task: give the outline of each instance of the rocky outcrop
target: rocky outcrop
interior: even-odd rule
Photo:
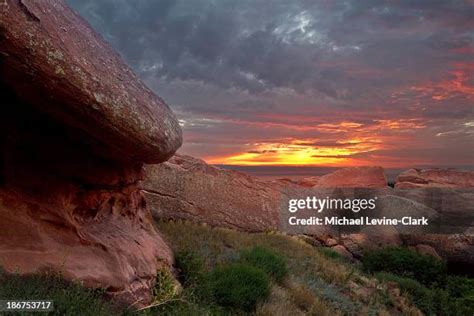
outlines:
[[[148,203],[155,216],[160,218],[183,219],[249,231],[264,231],[277,229],[299,236],[309,243],[333,248],[337,246],[338,251],[349,257],[360,258],[366,250],[389,246],[418,245],[431,246],[443,259],[473,265],[471,239],[457,239],[456,247],[438,248],[453,244],[447,241],[438,243],[432,242],[432,234],[443,240],[440,233],[447,232],[451,235],[455,232],[461,232],[460,237],[472,233],[474,205],[474,191],[468,188],[421,188],[409,190],[395,189],[387,186],[381,167],[347,168],[325,176],[295,181],[287,178],[269,182],[234,171],[224,170],[207,165],[204,161],[187,156],[176,155],[167,162],[156,166],[147,166],[145,180],[141,185]],[[375,215],[379,218],[424,217],[437,224],[428,227],[418,226],[366,226],[352,232],[326,226],[288,226],[288,218],[294,215],[289,213],[287,207],[289,198],[305,198],[309,196],[356,199],[377,197],[376,208],[370,211],[365,211],[356,216]],[[315,211],[307,210],[296,213],[302,218],[313,216]],[[324,217],[339,214],[325,210]]]
[[[423,170],[417,169],[410,169],[405,171],[398,176],[396,180],[395,187],[401,189],[408,189],[428,187],[457,188],[474,188],[474,171],[466,171],[450,169],[427,169]]]
[[[342,257],[350,260],[354,259],[353,258],[352,252],[351,254],[344,246],[340,245],[336,245],[330,248],[332,250],[341,256]]]
[[[448,262],[448,267],[453,266],[456,273],[473,275],[474,255],[474,234],[460,235],[462,234],[451,234],[447,235],[437,234],[425,234],[421,236],[415,235],[409,235],[403,236],[404,244],[411,246],[418,247],[420,244],[432,247],[436,252],[437,254]]]
[[[428,169],[424,170],[410,169],[400,174],[396,180],[395,191],[397,195],[423,204],[435,210],[439,215],[444,228],[436,234],[413,234],[403,235],[404,244],[415,247],[418,251],[424,251],[430,247],[434,250],[433,256],[438,255],[448,261],[449,266],[455,266],[458,270],[466,272],[472,271],[474,264],[474,172],[450,169]]]
[[[371,166],[369,167],[352,167],[340,169],[332,173],[316,178],[315,177],[311,178],[314,183],[313,187],[319,188],[320,187],[332,187],[369,188],[383,188],[387,186],[387,181],[382,167]],[[310,180],[306,178],[306,181],[302,183],[306,183]]]
[[[136,306],[147,303],[157,270],[172,265],[172,253],[152,224],[145,200],[137,185],[142,175],[142,163],[156,163],[168,159],[181,144],[181,131],[176,119],[166,104],[148,89],[93,30],[61,1],[7,1],[0,4],[0,94],[2,101],[0,112],[0,264],[7,271],[30,273],[51,270],[62,273],[65,278],[79,280],[92,287],[105,287],[109,294]]]
[[[433,257],[439,260],[443,260],[442,259],[433,247],[427,245],[421,244],[419,244],[412,248],[414,250],[420,254],[425,255],[427,255]]]
[[[281,184],[295,185],[308,188],[387,188],[387,180],[384,173],[384,168],[377,166],[364,166],[362,167],[352,167],[342,168],[331,173],[321,176],[304,177],[299,179],[290,179],[286,178],[275,180],[274,182]]]
[[[234,228],[249,231],[256,231],[275,230],[278,226],[278,211],[280,207],[280,192],[277,185],[272,185],[237,171],[225,170],[208,165],[203,161],[186,155],[175,155],[168,161],[159,165],[146,165],[146,177],[141,185],[147,201],[155,216],[160,218],[185,219],[208,224],[215,226]]]

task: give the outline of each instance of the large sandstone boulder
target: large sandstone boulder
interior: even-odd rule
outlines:
[[[474,171],[467,171],[451,169],[427,169],[423,170],[417,169],[410,169],[403,172],[397,177],[395,187],[401,189],[408,189],[424,187],[441,187],[445,188],[449,187],[458,188],[463,188],[474,187]]]
[[[163,164],[146,166],[146,177],[141,185],[149,206],[158,218],[185,219],[208,224],[215,226],[234,228],[249,231],[263,231],[278,228],[278,212],[280,205],[280,193],[277,185],[272,185],[237,171],[225,170],[208,165],[203,161],[186,155],[176,155]]]
[[[383,188],[387,186],[387,180],[384,174],[384,171],[382,167],[374,166],[368,166],[366,167],[352,167],[340,169],[332,173],[316,178],[314,177],[301,182],[302,184],[311,183],[311,179],[314,183],[313,187],[339,187],[362,188]]]
[[[148,89],[93,30],[61,1],[20,1],[6,0],[0,6],[0,96],[2,100],[0,117],[0,266],[10,272],[29,273],[51,270],[62,273],[65,278],[83,281],[86,286],[105,287],[109,294],[139,306],[148,302],[157,270],[171,267],[172,253],[154,227],[142,194],[137,186],[144,162],[153,163],[164,161],[181,145],[181,131],[175,117],[166,104]]]
[[[177,121],[165,103],[151,92],[121,60],[117,54],[76,14],[62,1],[41,1],[37,0],[19,1],[8,0],[0,6],[0,29],[2,69],[2,78],[15,93],[21,96],[24,101],[67,125],[87,132],[90,142],[97,151],[112,158],[142,161],[149,163],[161,162],[170,157],[181,143],[181,131]]]
[[[308,188],[387,188],[387,180],[384,173],[384,168],[377,166],[364,166],[362,167],[348,167],[339,169],[331,173],[320,176],[313,176],[296,179],[292,179],[284,178],[275,180],[274,182],[283,185],[296,185]]]

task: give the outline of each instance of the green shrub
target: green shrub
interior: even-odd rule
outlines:
[[[158,271],[155,277],[155,285],[152,291],[153,300],[153,304],[163,304],[168,302],[173,299],[177,296],[178,290],[172,275],[169,270],[163,269]]]
[[[219,305],[227,308],[236,309],[248,312],[254,310],[258,301],[267,298],[270,292],[270,284],[268,276],[262,270],[255,267],[244,264],[233,264],[231,265],[216,268],[211,274],[209,279],[211,291],[214,299]]]
[[[395,275],[388,273],[380,273],[376,274],[377,278],[386,282],[393,282],[397,283],[401,291],[407,295],[412,303],[418,307],[421,311],[427,315],[447,315],[447,307],[449,303],[445,292],[439,289],[432,289],[428,288],[417,281],[410,278]]]
[[[206,272],[203,258],[196,253],[192,251],[181,251],[176,254],[175,257],[176,266],[179,271],[179,280],[184,286],[188,286],[196,283],[203,279]]]
[[[474,315],[474,280],[469,278],[457,277],[448,277],[445,287],[441,288],[435,287],[428,288],[415,280],[409,278],[397,276],[389,273],[378,273],[375,277],[386,282],[395,282],[403,292],[407,294],[413,304],[417,306],[421,311],[427,315],[444,315],[449,316],[470,315]]]
[[[400,247],[389,247],[366,253],[361,260],[363,269],[367,272],[372,273],[383,271],[393,273],[405,277],[412,278],[427,286],[438,285],[444,284],[446,279],[446,267],[445,263],[433,257],[419,254],[409,249]]]
[[[269,249],[262,247],[256,247],[242,252],[241,259],[246,263],[262,270],[268,274],[271,277],[278,282],[282,282],[287,275],[288,274],[288,270],[285,259],[280,255]]]
[[[335,251],[333,249],[325,247],[320,247],[319,246],[318,251],[326,257],[332,259],[345,261],[345,258]]]
[[[454,276],[447,277],[446,290],[451,298],[455,298],[452,302],[454,308],[459,311],[459,315],[474,315],[474,279],[470,278]]]

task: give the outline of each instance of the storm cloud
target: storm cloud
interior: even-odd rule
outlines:
[[[474,6],[467,1],[282,1],[244,0],[240,1],[168,0],[68,0],[69,4],[80,14],[122,55],[124,59],[155,92],[166,100],[180,118],[185,135],[185,144],[182,151],[218,163],[239,163],[226,158],[242,155],[256,159],[260,156],[277,155],[281,145],[291,145],[290,151],[312,147],[307,156],[315,158],[333,157],[327,164],[337,164],[337,159],[352,158],[345,163],[369,164],[376,160],[387,161],[387,165],[439,164],[465,165],[474,162],[474,152],[464,146],[474,142]]]

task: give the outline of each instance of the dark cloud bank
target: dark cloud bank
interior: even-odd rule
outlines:
[[[181,119],[185,133],[184,152],[219,162],[219,157],[244,153],[274,154],[272,148],[261,146],[266,143],[304,143],[318,147],[347,148],[350,139],[368,145],[351,155],[390,166],[426,164],[437,165],[470,165],[474,159],[474,6],[467,1],[276,1],[130,0],[68,0],[69,4],[89,22],[123,57],[156,93],[165,99]],[[336,154],[316,153],[312,156],[340,156]],[[378,138],[380,145],[370,147]]]

